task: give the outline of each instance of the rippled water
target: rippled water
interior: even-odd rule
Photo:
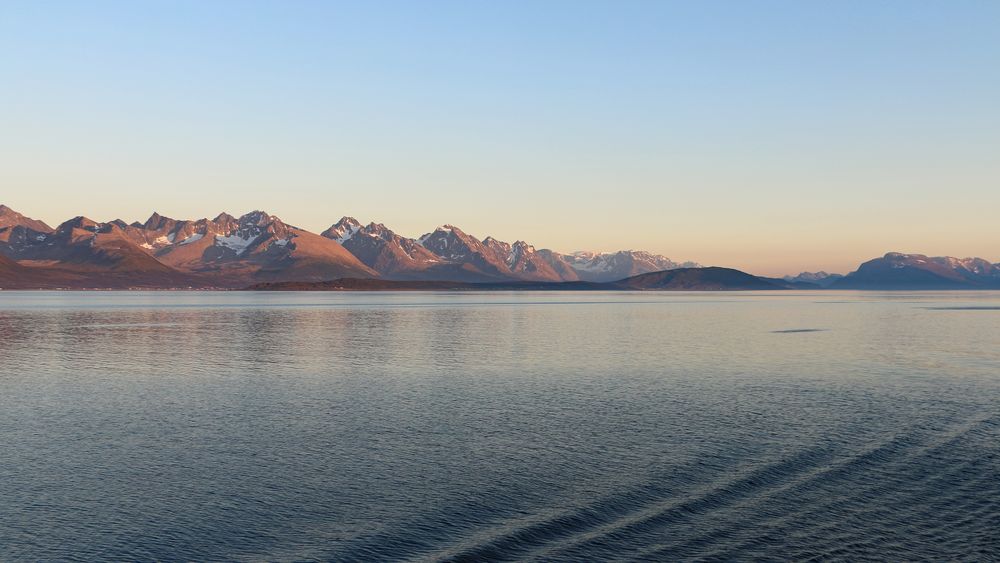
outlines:
[[[226,560],[537,559],[541,560],[814,558],[979,560],[1000,558],[1000,293],[498,293],[0,293],[0,559]]]

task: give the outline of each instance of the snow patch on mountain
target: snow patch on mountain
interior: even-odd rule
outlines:
[[[215,245],[227,248],[235,251],[237,255],[239,255],[246,251],[249,246],[256,240],[257,236],[244,238],[237,234],[228,236],[217,235],[215,239]]]

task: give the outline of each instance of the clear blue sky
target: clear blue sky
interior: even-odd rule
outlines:
[[[481,237],[518,238],[557,250],[634,248],[766,274],[821,269],[842,271],[886,250],[1000,257],[1000,1],[693,2],[584,1],[330,2],[279,1],[0,2],[0,202],[54,224],[80,212],[99,220],[144,218],[153,210],[185,219],[262,208],[304,228],[321,230],[344,214],[384,223],[411,237],[450,221]]]

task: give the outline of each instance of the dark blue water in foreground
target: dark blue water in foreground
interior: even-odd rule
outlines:
[[[0,293],[0,560],[582,560],[775,559],[986,560],[1000,558],[1000,293],[470,294]]]

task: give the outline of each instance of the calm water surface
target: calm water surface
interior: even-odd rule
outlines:
[[[62,293],[0,291],[0,560],[574,560],[781,559],[986,560],[1000,558],[1000,293],[205,293]]]

